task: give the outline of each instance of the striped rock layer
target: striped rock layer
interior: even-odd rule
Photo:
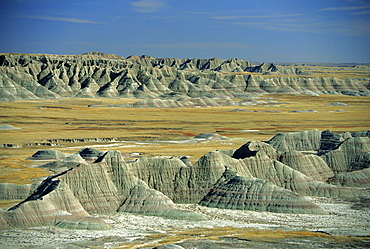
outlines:
[[[126,162],[119,151],[109,151],[103,152],[91,149],[86,149],[57,161],[41,165],[54,173],[42,181],[32,185],[0,184],[1,200],[20,200],[17,205],[0,211],[0,224],[2,228],[38,226],[48,225],[74,229],[108,229],[109,225],[99,218],[91,215],[112,214],[119,212],[127,212],[171,218],[193,220],[202,220],[207,218],[200,214],[179,209],[175,203],[196,203],[210,207],[245,210],[291,213],[324,214],[326,212],[310,201],[306,196],[316,196],[341,198],[366,197],[367,193],[362,188],[369,187],[369,133],[353,134],[334,134],[329,131],[313,131],[278,134],[268,142],[250,141],[234,151],[212,151],[200,158],[194,165],[184,158],[141,158],[131,163]],[[53,155],[57,157],[58,153],[48,151],[47,155]],[[41,156],[46,153],[36,153]]]
[[[129,105],[135,107],[181,107],[226,105],[225,101],[217,101],[216,97],[245,97],[251,94],[269,93],[342,94],[361,96],[369,96],[370,92],[365,85],[353,80],[343,80],[335,78],[307,77],[295,77],[306,73],[297,68],[278,67],[272,64],[265,63],[256,66],[245,60],[233,59],[228,60],[210,59],[170,59],[132,56],[128,58],[87,54],[83,55],[58,56],[54,55],[0,55],[0,101],[10,101],[20,99],[38,99],[68,97],[123,97],[148,99]],[[235,72],[245,72],[281,75],[281,77],[264,78],[260,75],[240,73]]]

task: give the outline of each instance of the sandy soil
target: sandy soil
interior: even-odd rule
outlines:
[[[354,203],[325,198],[310,198],[316,203],[330,213],[327,215],[287,214],[233,210],[227,210],[203,207],[195,204],[187,204],[179,205],[180,208],[195,211],[203,214],[208,217],[208,221],[193,222],[168,219],[123,213],[103,217],[113,228],[107,231],[66,230],[53,227],[41,227],[25,229],[0,230],[0,240],[1,248],[91,248],[96,246],[100,248],[112,248],[116,247],[127,248],[152,248],[156,241],[145,236],[156,234],[170,234],[176,231],[190,230],[200,228],[230,227],[245,228],[256,228],[262,230],[303,230],[324,232],[332,235],[353,236],[370,236],[370,212],[369,208],[358,210],[350,208]],[[308,237],[304,239],[286,240],[280,243],[260,242],[236,240],[232,238],[226,238],[221,242],[217,241],[201,240],[183,241],[177,244],[187,248],[287,248],[299,246],[305,248],[319,247],[324,248],[346,248],[350,247],[363,248],[370,248],[370,240],[359,243],[329,243],[314,237]]]

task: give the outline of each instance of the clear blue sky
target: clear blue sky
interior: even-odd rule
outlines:
[[[51,0],[0,0],[0,52],[67,54],[79,54],[92,51],[117,54],[126,57],[130,55],[149,55],[154,57],[183,58],[208,58],[217,57],[223,59],[236,58],[262,62],[370,62],[370,0],[364,0],[185,0],[75,0],[71,1]]]

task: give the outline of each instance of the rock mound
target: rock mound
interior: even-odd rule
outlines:
[[[334,103],[330,103],[329,105],[338,106],[348,106],[350,105],[345,103],[339,102],[332,102]]]
[[[370,166],[370,138],[366,137],[352,137],[345,140],[336,148],[327,152],[322,153],[321,156],[327,163],[328,165],[335,173],[346,172],[361,170]]]
[[[330,178],[334,176],[333,170],[329,167],[325,161],[319,156],[310,154],[306,155],[298,151],[293,150],[288,152],[284,152],[280,154],[278,160],[289,167],[302,173],[307,176],[312,178],[318,181],[326,182]]]
[[[83,158],[89,160],[94,160],[104,155],[104,152],[98,150],[93,148],[88,148],[88,147],[79,151],[78,154]]]
[[[328,180],[328,182],[337,185],[341,186],[352,187],[369,188],[370,186],[370,168],[365,168],[365,169],[348,172],[344,172],[336,174],[336,175]]]
[[[316,205],[302,197],[292,192],[277,186],[267,181],[255,178],[239,176],[234,172],[227,170],[211,191],[201,200],[200,204],[208,207],[212,207],[232,209],[275,212],[292,213],[326,214],[326,212]]]
[[[368,171],[370,164],[370,148],[369,131],[362,132],[337,134],[328,130],[321,132],[315,129],[314,131],[279,134],[267,142],[280,152],[280,161],[298,170],[306,175],[318,180],[342,186],[357,187],[367,187],[370,181]],[[309,151],[315,155],[305,155],[296,151]]]
[[[87,162],[77,153],[78,154],[73,154],[67,157],[60,160],[48,163],[38,166],[37,167],[39,168],[43,168],[48,169],[56,173],[59,172],[68,171],[66,170],[72,169],[81,165],[82,164],[86,164]]]
[[[67,228],[88,229],[95,229],[102,230],[110,228],[102,219],[89,217],[89,215],[83,208],[78,200],[74,196],[68,186],[56,178],[62,174],[58,175],[49,177],[44,180],[26,199],[15,206],[1,213],[2,219],[7,223],[9,227],[18,227],[41,226],[59,226]]]
[[[34,160],[56,160],[64,158],[68,156],[68,155],[57,150],[52,149],[49,149],[45,150],[40,150],[38,151],[29,158],[27,159]]]
[[[321,138],[321,131],[317,130],[311,130],[313,131],[308,131],[288,133],[277,134],[271,139],[267,143],[269,144],[277,150],[280,151],[289,151],[293,150],[302,151],[315,151],[319,150],[320,146]]]

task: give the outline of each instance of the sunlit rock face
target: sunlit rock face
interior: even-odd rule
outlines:
[[[347,132],[342,134],[338,134],[327,130],[322,132],[317,130],[291,133],[279,134],[268,141],[269,144],[281,152],[279,160],[293,168],[313,178],[326,182],[341,186],[358,187],[368,187],[370,183],[368,170],[370,165],[370,140],[368,131],[362,132],[358,132],[351,134]],[[300,154],[296,150],[310,151],[312,155],[306,154]]]
[[[168,107],[175,107],[205,105],[212,106],[225,105],[224,101],[215,101],[214,97],[242,97],[249,93],[284,93],[297,94],[301,93],[318,94],[330,94],[369,95],[369,90],[362,84],[353,80],[343,80],[335,78],[322,78],[294,77],[305,73],[297,68],[278,67],[269,63],[264,63],[260,65],[252,65],[249,61],[239,59],[221,60],[216,58],[208,59],[170,59],[134,56],[127,58],[99,53],[101,54],[92,54],[61,56],[51,55],[0,55],[0,101],[10,101],[18,99],[36,99],[70,97],[124,97],[144,99],[159,98],[160,102],[150,100],[134,104],[131,106]],[[285,77],[274,77],[266,79],[259,75],[240,74],[240,72],[280,75]],[[185,102],[176,96],[165,101],[162,97],[171,94],[182,94],[188,98]]]
[[[90,217],[89,213],[84,209],[79,200],[75,197],[67,184],[57,178],[67,172],[62,172],[64,173],[49,177],[40,183],[40,185],[23,201],[9,209],[1,212],[2,220],[10,227],[19,227],[42,226],[48,225],[51,226],[59,226],[64,228],[85,229],[100,229],[98,230],[108,229],[109,227],[102,219]]]
[[[314,129],[313,131],[279,134],[267,142],[251,141],[234,150],[228,151],[212,151],[201,157],[196,163],[192,164],[184,157],[179,158],[173,157],[140,158],[133,162],[126,162],[119,151],[99,151],[88,148],[54,162],[49,162],[39,167],[48,169],[53,173],[41,182],[30,185],[0,184],[1,201],[20,200],[15,206],[0,211],[0,223],[4,229],[15,227],[45,226],[55,226],[71,229],[109,229],[109,225],[95,215],[107,215],[122,212],[158,216],[175,219],[202,220],[207,219],[201,214],[179,209],[175,203],[195,203],[209,207],[243,210],[290,213],[323,214],[326,212],[309,200],[308,196],[343,198],[357,198],[369,196],[363,189],[369,186],[369,139],[366,133],[358,133],[354,136],[348,133],[336,134],[329,131],[322,132]],[[46,155],[61,155],[55,151],[47,151]],[[42,155],[46,151],[41,151],[35,155]]]
[[[190,166],[180,159],[176,158],[169,159],[161,158],[154,158],[138,159],[136,162],[132,163],[132,168],[136,175],[150,186],[162,192],[178,203],[198,203],[203,197],[217,181],[221,176],[225,169],[224,165],[234,160],[233,159],[220,152],[209,152],[198,160],[195,164]]]
[[[231,171],[225,171],[223,176],[209,193],[201,200],[200,204],[209,207],[214,207],[231,209],[244,210],[263,211],[289,213],[299,213],[322,214],[327,214],[321,208],[295,193],[286,189],[277,186],[271,182],[260,179],[249,177],[240,176]]]
[[[309,131],[297,132],[287,133],[283,133],[275,135],[274,137],[267,142],[269,144],[277,150],[280,151],[289,151],[293,150],[302,151],[316,151],[320,149],[321,139],[321,131],[317,130],[313,130]]]

